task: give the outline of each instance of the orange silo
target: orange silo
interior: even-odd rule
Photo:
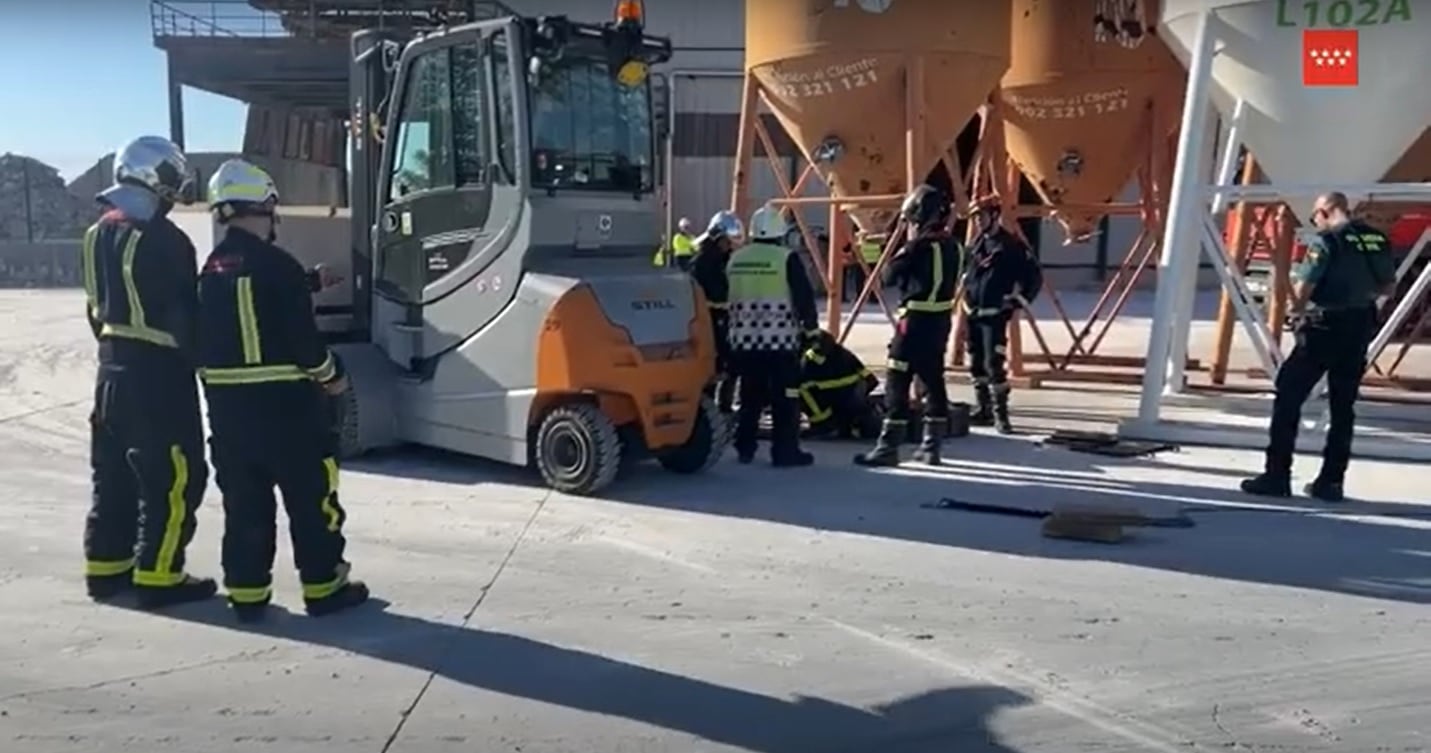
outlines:
[[[887,195],[906,191],[906,77],[917,62],[922,68],[922,91],[916,92],[926,137],[914,157],[921,176],[932,168],[963,126],[990,94],[1009,65],[1011,0],[746,0],[746,71],[759,82],[775,115],[795,143],[832,186],[834,196]],[[851,214],[864,229],[880,229],[889,218],[888,210],[862,209]]]
[[[1151,0],[1139,3],[1049,0],[1013,0],[1011,66],[1001,81],[1002,109],[1008,154],[1055,212],[1072,241],[1089,237],[1100,218],[1093,211],[1057,210],[1058,205],[1093,205],[1112,203],[1148,155],[1154,138],[1167,137],[1176,127],[1186,73],[1165,43],[1156,36],[1157,7]]]

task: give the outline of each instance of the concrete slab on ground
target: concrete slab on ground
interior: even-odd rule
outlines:
[[[939,751],[1029,753],[1225,750],[1298,751],[1431,751],[1431,651],[1424,638],[1431,625],[1431,508],[1424,501],[1431,470],[1377,461],[1355,464],[1349,488],[1361,500],[1332,510],[1297,500],[1271,505],[1232,492],[1237,476],[1258,464],[1252,452],[1192,448],[1148,459],[1120,460],[1037,446],[1035,436],[976,435],[950,444],[945,468],[868,471],[847,464],[859,445],[818,444],[816,468],[792,471],[724,463],[703,477],[676,477],[643,465],[598,500],[553,495],[513,468],[429,453],[407,452],[351,463],[342,474],[352,561],[385,603],[321,621],[288,614],[260,629],[239,629],[218,602],[153,615],[86,602],[80,580],[79,533],[88,494],[85,421],[92,364],[77,295],[51,293],[0,294],[0,454],[0,604],[0,749],[9,753],[213,752],[526,753]],[[1138,530],[1128,543],[1110,546],[1044,539],[1029,519],[925,509],[920,504],[943,497],[1029,505],[1114,499],[1190,508],[1196,528]],[[191,551],[192,571],[215,575],[222,515],[211,488]],[[299,604],[286,544],[280,541],[278,600],[291,610]]]

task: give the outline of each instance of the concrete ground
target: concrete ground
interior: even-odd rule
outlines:
[[[1300,501],[1264,506],[1229,490],[1259,459],[1249,452],[1189,448],[1152,459],[1115,460],[982,433],[950,445],[945,469],[862,472],[847,463],[857,446],[822,444],[817,468],[793,472],[724,463],[702,478],[675,477],[645,465],[597,500],[550,494],[521,471],[428,453],[404,452],[349,465],[342,475],[352,561],[383,602],[325,621],[289,614],[258,631],[238,628],[218,601],[158,615],[90,604],[82,595],[79,536],[87,498],[85,425],[92,362],[77,292],[5,292],[0,303],[0,550],[0,751],[15,753],[199,752],[590,753],[753,751],[760,753],[1039,753],[1227,750],[1269,753],[1431,751],[1431,508],[1425,501],[1431,471],[1415,466],[1359,461],[1349,483],[1359,501],[1331,510]],[[1126,544],[1108,546],[1041,539],[1036,520],[922,508],[941,497],[1044,508],[1056,501],[1124,499],[1163,509],[1188,506],[1195,528],[1141,530]],[[222,515],[211,488],[191,554],[193,572],[215,575]],[[1044,392],[1038,403],[1110,412],[1096,395]],[[277,576],[283,605],[299,604],[285,543]],[[1028,393],[1019,421],[1032,432],[1048,423]]]

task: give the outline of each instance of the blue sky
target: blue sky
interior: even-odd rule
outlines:
[[[4,19],[0,40],[7,63],[0,67],[0,103],[4,104],[0,125],[0,153],[13,152],[33,157],[58,168],[70,180],[130,138],[148,133],[169,136],[165,54],[153,45],[148,0],[0,0],[0,18]],[[185,89],[186,147],[192,151],[236,151],[242,143],[245,109],[242,103],[193,89]],[[208,8],[209,3],[179,3],[174,5]],[[229,6],[232,13],[244,6]]]

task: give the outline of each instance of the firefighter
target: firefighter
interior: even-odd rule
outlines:
[[[726,265],[734,248],[743,240],[744,230],[742,223],[731,211],[721,211],[712,216],[704,234],[696,240],[696,252],[692,265],[692,277],[700,287],[707,301],[714,332],[714,340],[717,353],[717,381],[713,386],[718,407],[721,412],[729,414],[732,410],[736,385],[730,362],[728,305],[729,283],[726,272]]]
[[[1393,293],[1395,282],[1395,264],[1388,236],[1367,224],[1350,218],[1346,195],[1334,192],[1317,198],[1311,218],[1318,232],[1296,272],[1289,309],[1294,315],[1295,346],[1277,372],[1264,473],[1242,482],[1242,490],[1256,495],[1290,497],[1293,456],[1303,404],[1325,375],[1330,417],[1320,474],[1303,489],[1308,496],[1332,503],[1344,499],[1343,481],[1350,459],[1354,425],[1354,406],[1366,367],[1367,350],[1377,328],[1377,298]]]
[[[809,466],[814,457],[799,448],[799,410],[797,406],[800,358],[804,345],[818,332],[814,292],[798,254],[780,245],[788,232],[785,221],[779,209],[764,207],[753,213],[749,227],[751,242],[732,254],[728,263],[730,340],[731,358],[739,384],[739,404],[735,445],[738,461],[748,465],[756,454],[758,425],[765,406],[770,405],[772,417],[771,462],[776,467]]]
[[[899,309],[895,334],[890,343],[886,382],[886,410],[880,433],[874,449],[855,457],[855,464],[867,466],[896,466],[900,461],[898,448],[906,434],[910,413],[910,393],[916,376],[925,389],[921,445],[915,459],[933,465],[939,465],[942,440],[947,428],[949,406],[943,372],[944,358],[951,332],[953,301],[958,282],[961,250],[958,243],[949,237],[946,226],[951,212],[948,198],[940,190],[925,184],[908,195],[900,210],[907,227],[909,241],[886,264],[883,283],[899,288],[902,303]]]
[[[976,394],[977,408],[971,419],[971,425],[994,426],[1000,434],[1012,433],[1008,404],[1010,391],[1006,369],[1008,327],[1016,309],[1034,300],[1042,287],[1042,272],[1035,256],[1023,241],[1000,224],[1001,207],[996,197],[977,202],[973,211],[978,234],[968,252],[962,303],[967,322],[967,351]]]
[[[272,595],[271,579],[276,533],[275,485],[282,494],[307,613],[318,617],[360,604],[369,597],[366,585],[350,579],[342,529],[346,515],[338,500],[338,465],[328,397],[342,394],[348,385],[341,362],[320,341],[310,302],[313,278],[295,259],[275,244],[279,195],[268,173],[242,160],[229,160],[219,167],[209,183],[209,204],[226,233],[208,258],[199,280],[200,320],[202,328],[201,373],[207,398],[216,478],[223,493],[226,523],[222,546],[225,588],[236,615],[245,621],[263,618]]]
[[[195,381],[196,253],[191,241],[166,217],[176,203],[191,203],[193,186],[185,154],[166,138],[145,136],[127,144],[114,158],[114,185],[97,197],[105,213],[84,235],[82,258],[88,320],[98,342],[98,368],[91,424],[92,504],[85,527],[86,582],[90,597],[104,602],[133,586],[141,608],[152,609],[210,598],[217,592],[214,580],[185,574],[185,552],[195,532],[196,515],[207,481],[199,398]]]
[[[834,436],[840,439],[860,438],[873,439],[878,434],[879,414],[869,398],[880,382],[856,355],[841,345],[828,333],[822,331],[811,346],[804,351],[801,361],[801,379],[799,389],[802,410],[809,424],[808,436]]]

